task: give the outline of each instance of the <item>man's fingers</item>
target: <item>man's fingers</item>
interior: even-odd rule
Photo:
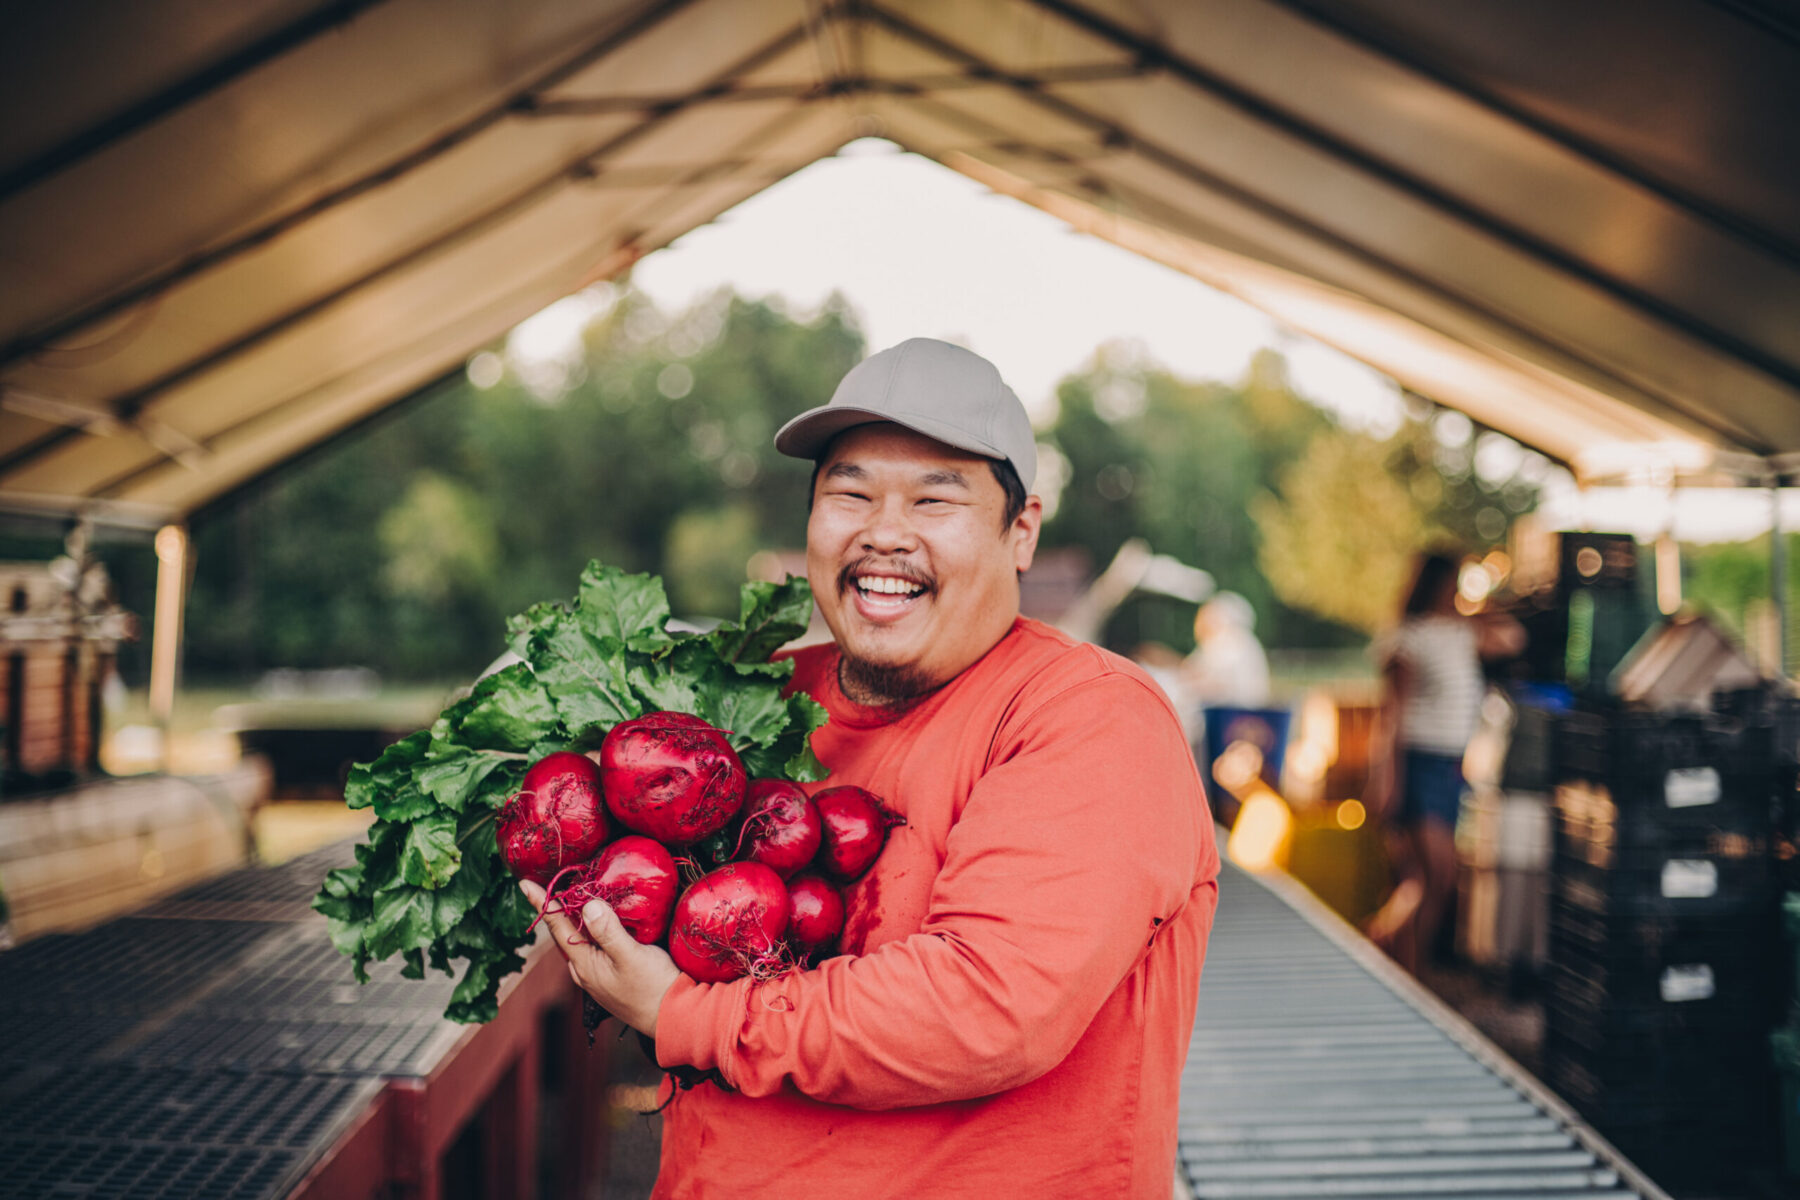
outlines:
[[[623,947],[620,940],[631,940],[611,906],[599,899],[589,900],[580,913],[580,917],[589,937],[596,946],[610,957]]]
[[[523,893],[539,912],[566,957],[572,946],[588,940],[578,929],[559,901],[552,901],[546,906],[547,894],[541,886],[529,881],[521,881],[520,886]]]

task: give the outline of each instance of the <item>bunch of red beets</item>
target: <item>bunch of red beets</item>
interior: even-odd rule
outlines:
[[[535,762],[497,817],[500,855],[515,876],[542,884],[560,909],[575,914],[592,898],[612,906],[625,929],[640,943],[664,945],[681,970],[699,982],[723,982],[746,976],[765,980],[833,954],[845,920],[842,887],[861,877],[873,865],[896,818],[874,795],[858,787],[831,787],[810,798],[791,781],[749,778],[723,731],[688,713],[656,712],[615,725],[596,753],[554,752]]]

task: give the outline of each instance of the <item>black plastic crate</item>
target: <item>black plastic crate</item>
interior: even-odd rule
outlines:
[[[1554,791],[1551,809],[1553,831],[1558,842],[1585,856],[1588,847],[1657,846],[1680,848],[1706,847],[1719,854],[1770,856],[1778,823],[1773,786],[1765,777],[1753,786],[1739,778],[1719,776],[1708,767],[1680,777],[1697,783],[1667,783],[1661,795],[1625,802],[1604,785],[1583,781],[1565,782]]]
[[[1784,946],[1778,911],[1771,905],[1748,908],[1740,912],[1709,916],[1597,911],[1588,907],[1575,905],[1553,895],[1549,908],[1549,935],[1551,944],[1594,957],[1609,957],[1640,961],[1684,961],[1713,950],[1737,957],[1749,954],[1779,959]]]
[[[1570,710],[1559,714],[1555,738],[1559,776],[1637,788],[1660,782],[1663,774],[1671,769],[1717,766],[1716,746],[1708,739],[1706,722],[1698,716],[1642,713],[1623,710],[1601,711]]]
[[[1558,781],[1581,782],[1608,790],[1621,812],[1633,820],[1658,819],[1668,824],[1709,828],[1721,810],[1743,808],[1766,816],[1794,771],[1775,750],[1779,732],[1770,724],[1754,724],[1730,717],[1609,710],[1604,712],[1572,711],[1559,714],[1555,739]]]
[[[1673,1036],[1659,1032],[1611,1031],[1596,1043],[1573,1036],[1560,1022],[1546,1021],[1541,1053],[1543,1062],[1576,1063],[1599,1085],[1615,1088],[1677,1088],[1683,1094],[1708,1095],[1719,1089],[1738,1091],[1742,1080],[1764,1077],[1770,1070],[1766,1035],[1738,1029],[1722,1029],[1700,1034]]]
[[[1664,1046],[1663,1052],[1632,1061],[1619,1057],[1599,1056],[1548,1035],[1543,1056],[1545,1083],[1584,1113],[1601,1114],[1614,1122],[1695,1119],[1724,1128],[1753,1119],[1756,1114],[1774,1108],[1777,1080],[1766,1055],[1720,1051],[1712,1053],[1681,1053],[1674,1046]]]
[[[1717,960],[1667,964],[1656,970],[1608,971],[1592,964],[1553,960],[1545,971],[1545,1024],[1580,1042],[1595,1046],[1620,1035],[1653,1034],[1674,1037],[1736,1035],[1747,1040],[1756,1038],[1773,1026],[1779,1013],[1771,979],[1755,964]]]
[[[1754,1176],[1773,1165],[1779,1144],[1773,1105],[1765,1111],[1744,1114],[1741,1120],[1723,1120],[1687,1110],[1654,1110],[1645,1115],[1645,1106],[1622,1097],[1592,1104],[1582,1113],[1614,1147],[1660,1184],[1679,1195],[1710,1196],[1736,1192]]]
[[[1554,788],[1558,775],[1558,756],[1556,746],[1559,713],[1524,705],[1514,707],[1514,718],[1501,772],[1501,786],[1504,790],[1546,792]]]
[[[1784,694],[1766,687],[1713,694],[1714,723],[1723,726],[1733,723],[1750,728],[1768,728],[1771,753],[1778,764],[1800,765],[1800,697]]]
[[[1778,894],[1776,877],[1768,861],[1699,853],[1673,854],[1663,851],[1620,853],[1604,867],[1563,854],[1559,849],[1552,859],[1551,895],[1564,905],[1606,917],[1733,918],[1751,919],[1772,909]]]

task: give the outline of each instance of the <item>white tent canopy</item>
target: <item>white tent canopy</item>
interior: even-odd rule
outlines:
[[[173,0],[150,6],[71,0],[12,11],[0,48],[0,264],[0,506],[157,523],[186,515],[450,371],[533,310],[630,263],[851,139],[874,132],[1134,250],[1173,265],[1598,478],[1650,458],[1692,477],[1768,479],[1800,446],[1800,26],[1776,0],[1384,0]]]

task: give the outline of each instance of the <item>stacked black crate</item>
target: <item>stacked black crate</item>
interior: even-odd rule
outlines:
[[[1615,711],[1567,714],[1558,736],[1562,779],[1557,790],[1544,1058],[1546,1082],[1655,1177],[1674,1183],[1718,1181],[1769,1163],[1776,1147],[1774,1080],[1766,1039],[1779,1017],[1781,991],[1773,810],[1779,777],[1771,722],[1741,714],[1690,716]]]

